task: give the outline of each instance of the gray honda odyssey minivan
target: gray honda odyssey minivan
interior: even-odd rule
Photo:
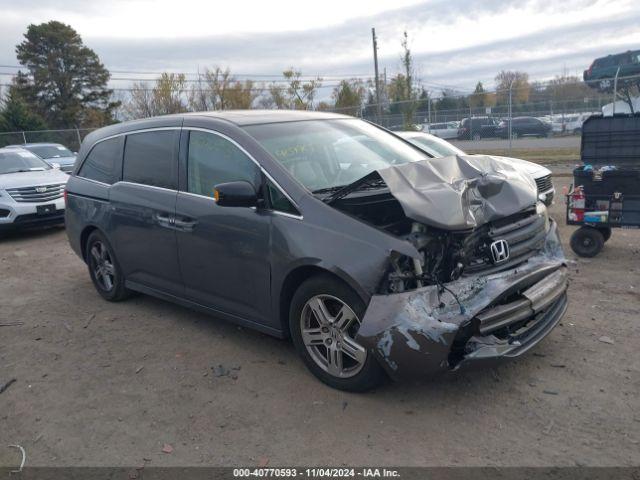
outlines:
[[[304,363],[319,379],[336,388],[355,391],[371,389],[387,377],[395,379],[428,375],[482,365],[524,353],[548,334],[559,321],[566,308],[567,271],[555,224],[537,198],[535,182],[525,173],[496,157],[475,155],[432,158],[394,134],[362,120],[330,113],[256,110],[173,115],[113,125],[91,133],[84,140],[66,190],[66,223],[70,245],[86,263],[97,292],[106,300],[119,302],[135,291],[166,299],[275,336],[291,338]]]

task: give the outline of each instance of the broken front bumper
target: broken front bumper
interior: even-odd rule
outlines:
[[[392,378],[420,377],[497,360],[501,358],[518,356],[534,346],[554,328],[566,310],[567,270],[555,222],[551,222],[543,250],[516,268],[490,275],[465,277],[445,285],[446,289],[430,286],[403,293],[373,296],[363,319],[358,335],[357,341],[374,352]]]

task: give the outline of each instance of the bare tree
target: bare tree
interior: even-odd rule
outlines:
[[[161,115],[185,112],[187,109],[185,101],[186,87],[186,80],[184,74],[165,73],[158,78],[152,86],[145,82],[139,82],[134,84],[131,90],[129,99],[124,103],[123,110],[125,116],[132,119],[139,118],[146,118]]]
[[[314,79],[306,81],[302,79],[302,74],[292,67],[282,73],[287,85],[282,85],[273,83],[268,86],[268,91],[271,98],[272,105],[279,109],[289,109],[306,110],[313,109],[313,102],[318,90],[322,84],[322,80],[319,76]]]
[[[204,73],[198,75],[198,79],[191,89],[189,97],[189,105],[192,110],[199,111],[234,109],[248,109],[253,107],[254,102],[260,95],[262,90],[254,81],[250,80],[240,81],[233,76],[228,68],[223,70],[219,66],[212,69],[205,69]]]

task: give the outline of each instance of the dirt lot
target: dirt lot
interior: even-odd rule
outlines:
[[[70,251],[63,229],[16,235],[0,241],[0,323],[21,322],[17,325],[0,327],[0,384],[17,379],[0,397],[0,465],[15,465],[19,457],[4,445],[18,443],[26,448],[28,465],[143,465],[206,465],[327,465],[639,465],[640,454],[640,362],[639,347],[640,275],[640,232],[617,230],[598,258],[578,261],[571,267],[570,307],[561,324],[532,353],[496,369],[413,384],[390,384],[374,392],[361,395],[341,393],[319,383],[305,369],[289,344],[144,295],[120,304],[106,303],[95,293],[83,263]],[[211,368],[222,365],[231,371],[228,376],[216,376]],[[572,231],[561,222],[564,243]],[[173,453],[162,453],[164,443],[173,446]],[[552,210],[562,220],[562,203]]]

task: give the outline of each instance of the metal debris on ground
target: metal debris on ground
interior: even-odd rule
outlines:
[[[601,342],[609,344],[613,344],[615,343],[614,340],[607,336],[602,336],[597,339]]]
[[[144,368],[144,366],[141,366],[137,368],[135,372],[137,374],[141,372]]]
[[[18,326],[20,326],[24,324],[24,322],[11,322],[9,323],[0,323],[0,327]]]
[[[1,394],[8,389],[11,385],[17,381],[17,379],[15,378],[13,378],[4,384],[0,386],[0,394]]]
[[[18,445],[13,445],[8,445],[8,447],[12,448],[19,449],[22,455],[22,457],[20,465],[18,469],[16,470],[11,470],[10,474],[11,473],[21,473],[26,462],[26,454],[25,450],[22,446]]]

